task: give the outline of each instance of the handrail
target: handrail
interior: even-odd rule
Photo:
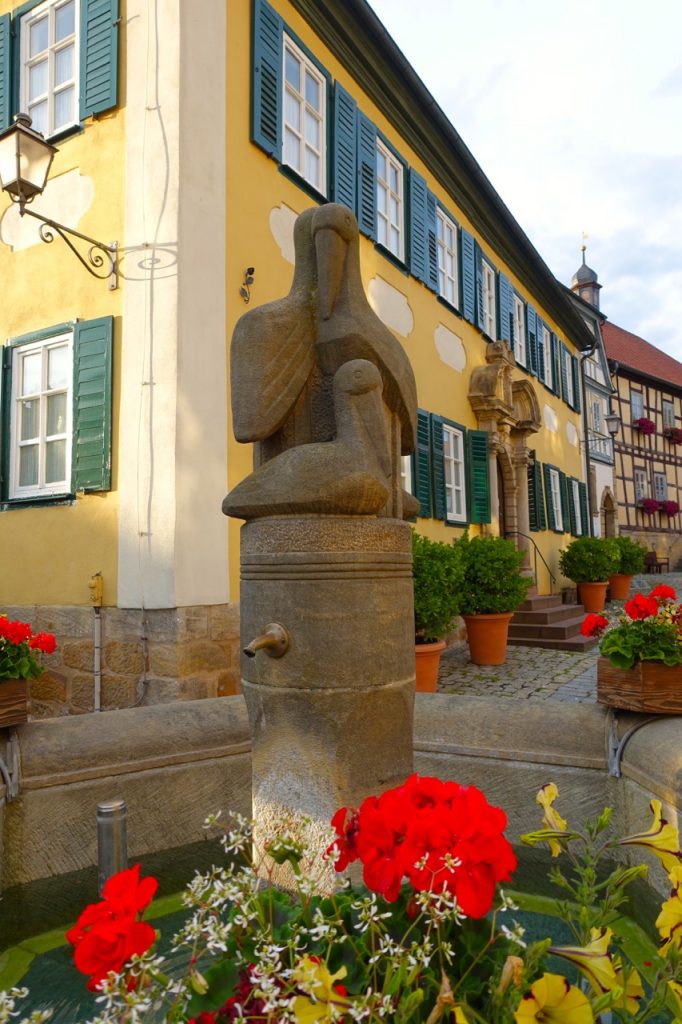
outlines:
[[[558,581],[552,572],[547,562],[538,547],[534,539],[530,536],[519,531],[505,531],[505,538],[521,537],[531,542],[533,549],[534,561],[533,573],[536,587],[538,583],[537,563],[538,555],[546,570],[550,579],[550,594],[554,594],[554,586]]]

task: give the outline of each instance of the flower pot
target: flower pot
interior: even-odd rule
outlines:
[[[513,612],[490,614],[464,615],[462,617],[466,625],[471,661],[478,665],[500,665],[505,663],[506,655],[508,628]]]
[[[28,692],[28,681],[24,679],[12,679],[8,680],[0,680],[0,728],[19,725],[25,723],[28,718],[27,708]]]
[[[588,613],[598,613],[604,610],[606,597],[606,591],[608,586],[608,582],[592,582],[586,583],[582,582],[578,584],[579,598],[585,609]]]
[[[612,574],[609,579],[610,595],[612,600],[627,600],[629,596],[632,575],[620,574]]]
[[[416,692],[437,692],[439,666],[441,654],[447,645],[443,640],[434,642],[415,645],[416,665]]]
[[[667,666],[659,662],[638,662],[630,669],[615,668],[607,658],[601,656],[598,660],[597,685],[597,702],[613,707],[637,712],[677,714],[682,715],[682,666]]]

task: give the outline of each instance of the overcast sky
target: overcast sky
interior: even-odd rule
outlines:
[[[682,362],[682,0],[595,0],[585,5],[559,0],[370,0],[372,7],[441,106],[504,201],[558,279],[568,286],[581,261],[582,234],[588,233],[586,262],[597,272],[602,285],[601,308],[612,322],[645,338]]]

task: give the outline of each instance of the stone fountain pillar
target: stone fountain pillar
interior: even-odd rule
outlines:
[[[405,352],[368,305],[360,279],[357,223],[351,211],[334,203],[301,214],[295,227],[296,269],[288,297],[248,312],[238,323],[232,341],[231,364],[234,425],[237,439],[255,443],[255,471],[232,490],[222,503],[225,514],[246,520],[241,530],[241,596],[242,680],[253,737],[253,807],[257,842],[280,823],[303,815],[309,819],[307,835],[322,850],[329,842],[329,820],[340,806],[357,806],[365,797],[402,782],[412,771],[414,677],[415,673],[411,530],[403,519],[415,515],[417,503],[401,489],[401,457],[414,448],[417,400],[413,374]]]

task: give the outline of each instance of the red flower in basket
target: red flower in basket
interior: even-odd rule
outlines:
[[[667,500],[661,503],[661,510],[666,513],[667,517],[672,517],[678,514],[680,510],[679,504],[673,500]]]
[[[640,501],[638,506],[646,515],[651,515],[657,512],[661,509],[661,502],[655,499],[645,498]]]
[[[633,426],[646,436],[655,433],[655,423],[650,419],[646,417],[641,417],[633,420]]]

